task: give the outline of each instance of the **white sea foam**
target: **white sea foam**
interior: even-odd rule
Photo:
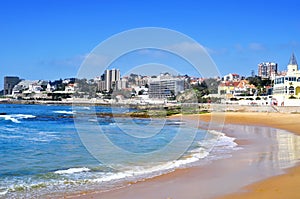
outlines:
[[[64,170],[60,170],[53,172],[56,174],[71,174],[75,173],[86,172],[90,171],[90,169],[85,167],[81,167],[83,168],[71,168]]]
[[[98,179],[92,180],[98,182],[103,182],[115,180],[119,180],[128,178],[141,176],[142,177],[151,177],[159,175],[175,170],[175,169],[185,167],[200,160],[205,158],[210,155],[210,153],[212,146],[215,146],[226,149],[230,149],[238,145],[233,141],[236,139],[227,136],[221,132],[213,131],[213,135],[218,135],[217,137],[210,140],[206,140],[200,143],[198,147],[192,150],[187,154],[181,158],[177,160],[171,161],[153,166],[145,167],[139,166],[141,167],[132,167],[129,169],[122,172],[114,173],[105,176]]]
[[[194,163],[201,160],[208,156],[211,149],[202,147],[202,143],[198,148],[195,149],[190,151],[186,156],[180,159],[164,163],[146,168],[144,167],[132,167],[131,169],[121,172],[116,173],[112,173],[103,177],[96,179],[92,180],[95,182],[105,182],[109,181],[118,180],[134,177],[142,176],[151,177],[159,175],[163,173],[171,172],[172,171],[178,168],[186,167],[190,164]],[[216,144],[217,146],[233,147],[237,145],[233,142],[235,138],[231,138],[220,132],[214,132],[214,134],[219,135],[221,136],[216,139],[210,140],[208,145]],[[203,142],[207,142],[207,140]]]
[[[70,111],[61,110],[57,111],[53,111],[54,113],[65,114],[75,114],[75,112],[74,111]]]
[[[21,119],[35,118],[36,116],[28,114],[15,114],[11,115],[11,116]]]
[[[25,119],[34,118],[37,116],[26,114],[14,114],[10,115],[0,115],[0,118],[4,118],[5,120],[9,120],[15,123],[21,123],[20,120],[21,119]]]
[[[209,159],[213,160],[216,159],[220,159],[227,158],[231,157],[231,152],[234,151],[242,149],[241,147],[238,147],[238,145],[235,141],[236,138],[230,137],[225,135],[224,133],[213,130],[212,130],[208,133],[215,135],[215,138],[212,139],[207,141],[206,140],[198,142],[199,146],[200,146],[207,149],[210,153],[211,154]]]
[[[129,172],[123,172],[113,173],[109,173],[102,177],[95,179],[92,180],[92,182],[108,182],[118,180],[123,180],[121,179],[132,177],[134,174],[132,172],[128,171]]]
[[[2,118],[6,120],[9,120],[15,123],[20,123],[20,121],[10,115],[0,115],[0,118]]]
[[[6,191],[0,191],[0,196],[3,195],[7,194],[8,190],[4,190]]]

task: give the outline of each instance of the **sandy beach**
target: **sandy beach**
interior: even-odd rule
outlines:
[[[300,166],[298,166],[287,170],[285,174],[273,177],[251,185],[244,188],[248,192],[242,193],[238,193],[232,194],[225,196],[219,197],[219,199],[230,199],[234,198],[238,199],[263,198],[299,198],[299,193],[298,189],[300,186]],[[281,129],[284,129],[294,133],[300,135],[300,125],[299,123],[300,115],[298,114],[267,113],[226,113],[225,123],[242,124],[263,125]],[[201,115],[201,119],[208,121],[211,117],[208,115]]]
[[[165,199],[170,198],[187,198],[191,199],[198,198],[267,198],[300,198],[297,189],[300,185],[300,167],[295,167],[288,169],[284,169],[285,163],[280,161],[277,156],[285,156],[285,151],[281,152],[269,150],[278,147],[277,141],[278,137],[288,135],[287,132],[274,129],[275,128],[289,131],[300,135],[299,125],[300,115],[296,114],[270,113],[244,113],[213,113],[214,121],[223,121],[227,124],[223,130],[228,135],[237,138],[236,142],[244,149],[233,153],[232,157],[216,160],[211,164],[184,169],[179,169],[174,172],[146,180],[142,182],[133,183],[129,186],[116,190],[105,192],[82,193],[75,195],[64,196],[67,198],[103,198],[107,199],[118,198],[126,199],[133,198]],[[183,116],[187,120],[198,120],[210,122],[212,114],[202,114],[196,115]],[[292,145],[296,158],[299,158],[299,138],[295,141],[293,137],[293,141]],[[282,138],[285,143],[291,137]],[[182,116],[178,115],[171,118],[177,118]],[[279,166],[283,164],[283,167]]]

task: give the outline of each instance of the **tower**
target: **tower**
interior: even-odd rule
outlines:
[[[288,72],[293,72],[298,71],[298,66],[296,58],[293,52],[290,58],[288,66],[287,65]]]
[[[12,93],[13,87],[19,83],[20,81],[19,77],[13,76],[5,76],[4,79],[4,95],[11,95]]]

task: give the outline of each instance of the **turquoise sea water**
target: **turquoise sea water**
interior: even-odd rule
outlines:
[[[217,132],[206,132],[179,120],[117,118],[112,118],[107,116],[95,117],[94,112],[111,113],[121,113],[133,110],[121,108],[97,107],[79,107],[52,105],[24,105],[0,104],[0,198],[38,198],[49,194],[58,195],[84,190],[100,189],[105,190],[127,185],[128,182],[137,181],[171,171],[179,167],[185,167],[195,164],[200,164],[212,158],[217,158],[229,153],[236,145],[234,139]],[[93,137],[99,133],[106,138],[121,152],[116,152],[107,146],[102,137]],[[219,147],[218,153],[211,154],[211,145]],[[93,138],[101,139],[93,148]],[[183,153],[177,154],[182,146],[186,147]]]

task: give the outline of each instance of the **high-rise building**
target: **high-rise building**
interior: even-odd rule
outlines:
[[[15,85],[17,85],[20,81],[19,77],[13,76],[5,76],[4,79],[4,93],[2,94],[7,95],[11,95],[12,93],[12,91]]]
[[[120,87],[120,70],[118,69],[113,69],[111,70],[105,70],[104,74],[101,77],[101,81],[98,82],[98,89],[99,91],[103,91],[106,90],[106,91],[122,89]]]
[[[277,63],[269,62],[263,62],[259,64],[258,65],[258,76],[262,78],[270,78],[272,76],[277,74],[277,67],[278,67]]]

